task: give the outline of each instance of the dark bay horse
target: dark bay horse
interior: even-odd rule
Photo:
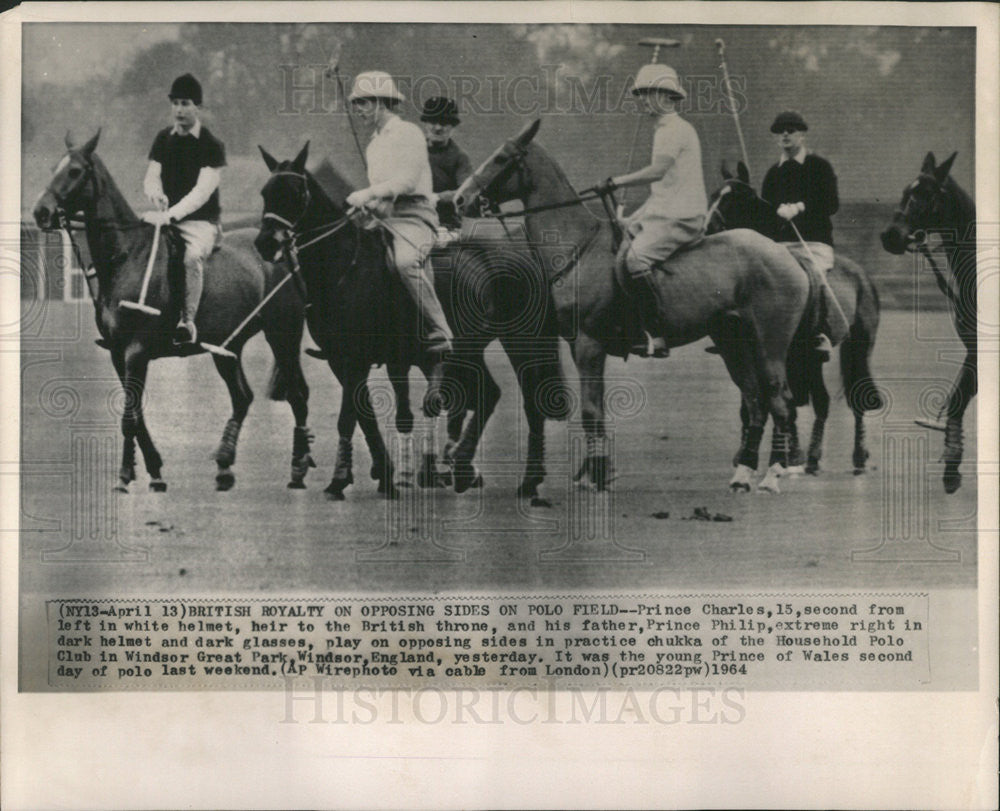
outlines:
[[[770,469],[760,487],[777,491],[777,478],[788,459],[789,418],[786,356],[793,337],[808,308],[810,294],[808,280],[788,251],[753,231],[740,230],[715,235],[671,258],[666,272],[656,274],[667,308],[665,338],[670,346],[684,345],[710,334],[716,341],[731,377],[740,389],[750,417],[750,428],[744,432],[731,488],[748,490],[758,462],[759,446],[768,411],[775,423]],[[587,455],[577,477],[587,477],[599,490],[606,487],[612,475],[605,424],[604,366],[608,354],[626,357],[634,334],[634,309],[616,277],[611,228],[589,212],[557,163],[532,140],[540,124],[537,120],[499,148],[456,192],[456,203],[467,207],[482,199],[494,205],[517,198],[524,206],[528,237],[539,246],[556,305],[561,333],[570,343],[580,377],[583,425],[587,436]]]
[[[960,465],[963,453],[962,420],[967,408],[978,389],[976,221],[975,202],[949,175],[957,153],[953,154],[938,167],[934,154],[928,151],[918,177],[906,187],[890,224],[881,235],[882,246],[889,252],[895,254],[920,250],[932,267],[938,287],[949,301],[955,329],[966,350],[966,354],[944,408],[945,422],[943,426],[936,423],[928,425],[945,432],[943,486],[948,494],[954,493],[961,485]],[[940,235],[947,260],[947,273],[941,271],[931,255],[927,237],[934,232]]]
[[[204,349],[175,347],[172,340],[179,305],[172,301],[168,279],[168,238],[163,234],[152,270],[145,302],[162,313],[154,317],[119,304],[137,301],[153,245],[154,228],[136,217],[96,152],[100,132],[84,145],[74,149],[67,134],[67,152],[55,168],[52,179],[34,207],[33,216],[42,230],[67,224],[70,217],[81,215],[96,276],[91,288],[97,326],[126,394],[121,426],[125,442],[117,489],[124,493],[135,478],[135,444],[139,444],[154,492],[167,489],[162,476],[163,460],[153,442],[144,419],[143,398],[149,361],[162,357],[196,354]],[[245,342],[262,329],[275,357],[268,392],[272,399],[289,401],[295,418],[290,488],[301,488],[309,466],[308,389],[298,359],[303,328],[304,299],[294,285],[286,283],[228,344],[231,355],[212,354],[216,369],[227,385],[233,409],[216,453],[216,489],[229,490],[235,482],[233,468],[239,432],[253,397],[239,358]],[[262,263],[252,247],[254,232],[248,229],[227,234],[222,247],[206,262],[203,296],[197,317],[198,336],[211,344],[222,344],[284,277],[284,270]]]
[[[864,414],[882,407],[882,397],[873,381],[870,364],[879,322],[880,311],[878,294],[866,272],[855,262],[838,254],[827,278],[850,327],[848,335],[840,345],[840,370],[846,401],[854,416],[854,445],[852,457],[855,474],[864,473],[869,453],[865,445]],[[724,183],[710,198],[708,233],[738,228],[751,228],[771,238],[776,233],[779,221],[774,207],[762,199],[751,186],[747,166],[740,160],[735,177],[723,165],[722,172]],[[811,401],[815,415],[805,466],[805,473],[816,474],[819,470],[825,426],[829,414],[830,398],[823,377],[823,364],[809,342],[795,341],[789,356],[789,381],[793,396],[793,448],[797,449],[798,444],[794,422],[795,408]]]
[[[307,325],[342,387],[338,458],[327,493],[335,500],[343,498],[343,490],[353,482],[351,441],[356,423],[360,424],[373,460],[372,476],[385,496],[396,496],[392,464],[380,433],[367,382],[371,366],[385,362],[397,394],[397,429],[406,434],[412,422],[405,375],[414,364],[430,377],[434,372],[421,354],[416,307],[385,262],[386,236],[381,230],[362,227],[346,214],[343,200],[334,201],[306,168],[308,143],[294,160],[279,162],[262,148],[261,153],[272,174],[262,191],[265,215],[255,245],[264,258],[274,257],[281,248],[299,269],[308,295]],[[517,373],[529,429],[527,465],[517,494],[533,498],[544,477],[544,419],[564,419],[569,400],[561,367],[555,314],[540,272],[523,248],[503,241],[485,239],[455,242],[431,252],[435,288],[455,337],[441,383],[442,406],[448,409],[454,488],[461,492],[477,483],[472,461],[486,423],[497,404],[501,392],[485,363],[485,348],[498,338]],[[425,397],[425,413],[437,410]]]

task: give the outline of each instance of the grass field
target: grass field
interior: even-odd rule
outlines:
[[[152,365],[146,407],[150,429],[166,461],[167,494],[149,493],[144,471],[128,495],[112,495],[120,450],[118,385],[106,354],[91,343],[96,334],[90,304],[26,303],[22,347],[21,594],[327,593],[471,590],[971,587],[975,584],[976,406],[966,413],[965,485],[955,496],[945,496],[940,485],[942,436],[914,425],[914,417],[934,415],[962,357],[946,313],[884,313],[872,366],[888,407],[868,417],[869,473],[851,474],[852,416],[844,403],[834,364],[827,365],[827,383],[834,397],[821,476],[783,479],[781,495],[732,495],[726,489],[738,436],[738,394],[717,358],[703,353],[704,341],[675,351],[669,360],[610,361],[607,384],[623,394],[612,430],[617,477],[612,494],[595,494],[572,483],[583,443],[578,418],[548,425],[548,508],[519,505],[514,496],[527,435],[514,378],[502,354],[489,359],[504,394],[485,435],[478,461],[486,488],[464,494],[414,489],[397,502],[384,502],[367,476],[369,458],[359,433],[355,441],[355,479],[344,503],[329,503],[322,494],[334,461],[339,389],[324,363],[305,358],[318,469],[310,473],[307,491],[286,490],[293,421],[287,405],[262,398],[271,358],[262,338],[252,339],[244,358],[257,398],[242,430],[233,491],[215,493],[213,451],[229,413],[228,396],[208,357],[161,360]],[[732,517],[731,523],[686,520],[700,507]],[[800,415],[800,430],[806,442],[812,413]],[[376,370],[372,385],[385,389],[384,374]]]

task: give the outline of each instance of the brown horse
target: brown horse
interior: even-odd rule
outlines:
[[[735,490],[748,490],[755,470],[764,425],[769,411],[775,426],[770,468],[760,488],[777,491],[777,479],[788,460],[790,394],[786,374],[787,350],[809,307],[809,280],[786,250],[753,231],[739,230],[713,236],[671,258],[667,270],[656,274],[666,304],[664,337],[670,346],[684,345],[710,334],[717,343],[730,375],[740,389],[749,417],[730,486]],[[589,212],[557,163],[532,140],[541,122],[536,120],[495,152],[456,193],[457,204],[469,207],[480,199],[494,205],[517,198],[524,206],[528,237],[542,255],[557,310],[562,335],[570,342],[580,377],[583,425],[587,436],[587,454],[577,478],[587,477],[599,489],[605,488],[612,476],[604,418],[604,370],[607,354],[626,357],[635,333],[634,307],[614,272],[613,233]]]
[[[954,493],[961,485],[960,465],[963,453],[962,421],[965,411],[978,389],[976,222],[975,202],[949,175],[957,153],[953,154],[938,167],[934,154],[928,151],[918,177],[904,189],[901,200],[888,227],[881,235],[882,246],[890,253],[901,254],[907,251],[922,251],[932,267],[938,287],[950,303],[955,329],[967,352],[944,408],[945,423],[921,423],[945,433],[943,486],[947,493]],[[947,276],[936,266],[928,246],[928,238],[931,232],[940,233],[947,258]]]
[[[864,269],[850,259],[838,254],[827,280],[849,324],[849,334],[840,345],[840,369],[846,401],[854,416],[854,445],[852,457],[855,475],[864,473],[869,452],[865,444],[864,413],[882,407],[882,397],[873,379],[870,364],[879,322],[880,310],[877,291]],[[794,398],[792,409],[793,433],[793,464],[801,464],[794,409],[811,401],[815,414],[804,471],[813,475],[819,472],[825,426],[829,414],[830,396],[824,381],[822,360],[812,349],[811,341],[793,343],[789,359],[789,381]],[[771,238],[776,233],[779,222],[774,206],[760,198],[750,184],[749,171],[741,160],[734,177],[723,164],[722,171],[724,183],[710,198],[708,233],[739,228],[751,228]]]
[[[135,446],[138,442],[151,480],[150,489],[161,492],[167,488],[162,476],[163,460],[151,438],[143,416],[143,397],[149,361],[162,357],[196,354],[205,351],[204,347],[180,348],[172,343],[178,308],[167,277],[177,272],[180,261],[170,261],[167,238],[157,251],[144,301],[154,315],[121,304],[139,301],[153,244],[154,229],[136,217],[96,153],[100,131],[82,147],[74,149],[67,134],[67,152],[55,169],[52,178],[32,211],[39,228],[69,227],[69,217],[82,215],[95,274],[91,287],[97,325],[127,396],[121,424],[125,442],[117,489],[124,493],[135,478]],[[233,409],[216,453],[216,489],[229,490],[235,482],[233,468],[239,432],[253,397],[239,358],[247,340],[262,329],[275,357],[268,396],[289,401],[295,420],[290,488],[302,488],[306,472],[313,463],[309,453],[308,390],[298,359],[303,326],[304,299],[294,284],[284,284],[242,329],[238,328],[285,276],[281,269],[262,263],[253,248],[254,231],[248,229],[227,234],[223,246],[207,261],[203,295],[197,318],[198,337],[213,345],[226,344],[230,352],[211,355],[217,370],[227,385]]]

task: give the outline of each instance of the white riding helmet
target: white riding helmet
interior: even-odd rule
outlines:
[[[392,77],[384,71],[367,71],[358,74],[354,81],[353,87],[349,97],[350,101],[366,98],[376,98],[389,99],[401,102],[406,99],[398,89]]]
[[[662,90],[679,99],[686,99],[686,93],[679,80],[677,72],[670,66],[660,63],[651,63],[643,66],[638,73],[633,86],[632,93],[638,95],[642,92],[652,90]]]

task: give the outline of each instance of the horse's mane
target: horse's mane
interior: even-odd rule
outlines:
[[[346,198],[354,189],[353,185],[344,178],[333,166],[328,159],[324,158],[319,164],[310,171],[311,176],[332,205],[342,210],[346,208]]]
[[[971,196],[949,175],[945,182],[945,186],[954,196],[959,216],[967,224],[975,221],[976,215],[976,208],[975,203]]]
[[[576,189],[570,181],[561,166],[541,145],[536,142],[532,141],[527,148],[528,153],[534,152],[547,161],[551,168],[557,179],[564,184],[576,195]]]
[[[94,174],[97,184],[99,197],[103,198],[111,208],[114,219],[124,224],[132,225],[140,221],[117,186],[108,169],[95,151],[89,157],[94,170]]]

